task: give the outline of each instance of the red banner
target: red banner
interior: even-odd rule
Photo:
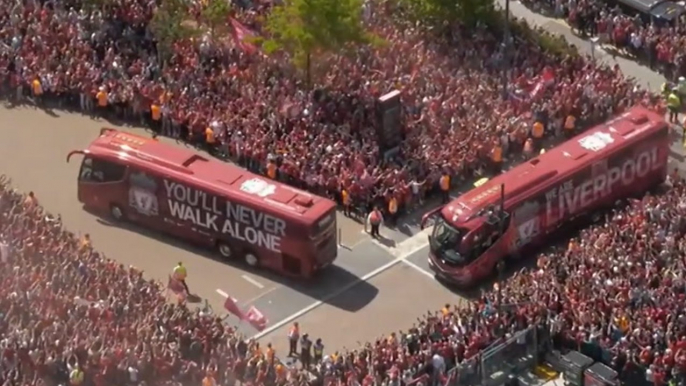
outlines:
[[[245,315],[245,319],[256,329],[261,332],[267,327],[268,321],[264,315],[258,309],[253,306],[252,305]]]
[[[230,296],[226,298],[226,300],[223,307],[230,313],[236,316],[240,319],[243,320],[245,317],[244,313],[241,311],[237,304],[237,300]]]

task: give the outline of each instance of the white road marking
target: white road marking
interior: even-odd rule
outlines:
[[[420,266],[409,260],[405,258],[405,259],[402,260],[402,262],[415,270],[423,275],[427,276],[428,277],[433,280],[435,276],[432,272],[428,271]]]
[[[332,299],[349,290],[362,282],[365,282],[386,271],[398,264],[405,261],[408,257],[424,248],[428,244],[427,237],[430,233],[431,229],[429,228],[400,243],[396,248],[390,248],[378,243],[381,247],[389,251],[396,249],[400,251],[392,253],[396,258],[391,261],[358,279],[342,287],[338,290],[326,296],[321,300],[317,301],[272,325],[267,328],[253,337],[255,339],[260,339],[264,337],[308,313],[312,311]],[[419,242],[418,240],[424,240]]]
[[[242,305],[244,307],[252,304],[263,297],[271,293],[277,289],[278,287],[274,286],[276,287],[272,287],[264,292],[260,293],[260,294],[249,299],[243,302]]]
[[[229,296],[226,292],[220,289],[216,289],[216,292],[221,296],[225,298],[228,298]]]
[[[257,287],[257,288],[261,289],[265,288],[263,287],[265,286],[256,280],[246,275],[242,275],[242,277],[243,279]]]

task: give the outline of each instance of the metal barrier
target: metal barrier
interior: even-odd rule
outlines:
[[[482,371],[482,386],[492,386],[504,384],[509,375],[513,373],[517,373],[531,367],[537,363],[538,349],[537,334],[538,330],[536,325],[532,325],[524,330],[518,332],[497,346],[488,348],[481,353]]]
[[[539,349],[548,343],[546,336],[546,328],[538,325],[533,325],[516,333],[501,343],[490,346],[474,357],[459,364],[447,372],[447,379],[444,386],[496,386],[504,384],[510,374],[517,373],[532,367],[538,362]]]

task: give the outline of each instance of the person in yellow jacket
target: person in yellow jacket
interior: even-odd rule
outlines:
[[[190,292],[187,284],[185,280],[187,276],[187,271],[185,267],[183,266],[182,262],[179,262],[174,268],[172,274],[172,278],[182,284],[187,294],[190,294]]]

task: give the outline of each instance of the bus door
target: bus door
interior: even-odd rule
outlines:
[[[79,201],[87,207],[98,210],[106,211],[110,211],[116,207],[120,212],[123,210],[122,199],[125,195],[125,184],[123,183],[127,170],[127,166],[101,158],[94,157],[86,151],[72,151],[67,158],[67,163],[73,155],[80,154],[84,157],[82,161],[78,177],[77,193]]]

